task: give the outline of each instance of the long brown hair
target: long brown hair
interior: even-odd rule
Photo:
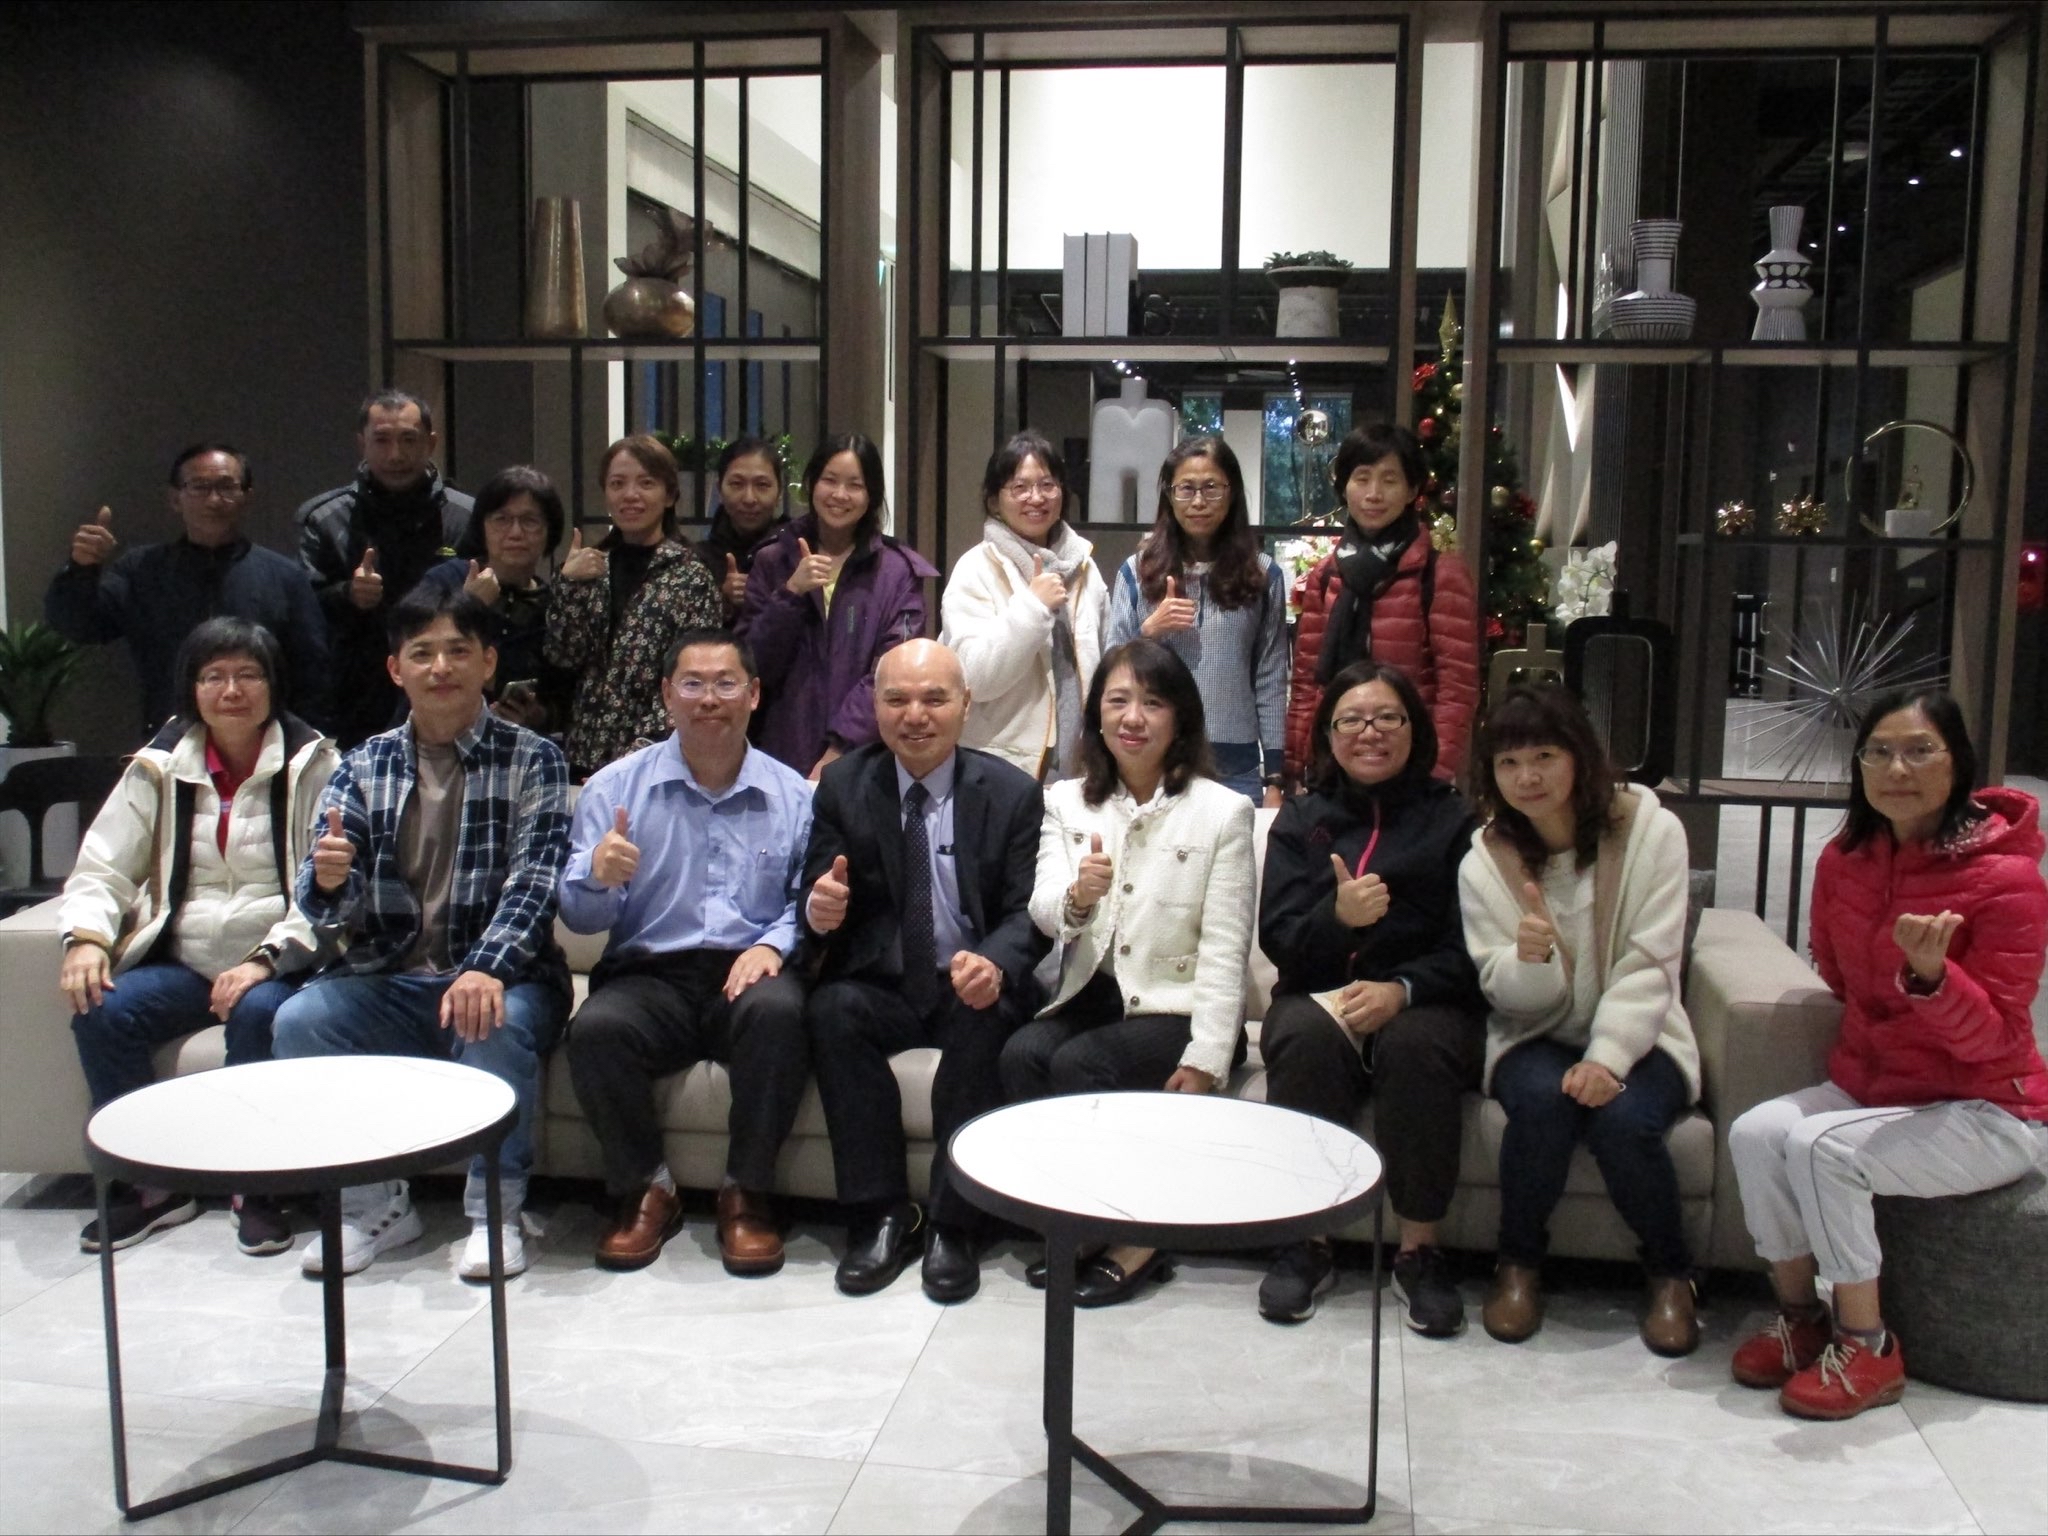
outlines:
[[[1567,752],[1573,759],[1573,785],[1570,800],[1575,825],[1574,850],[1576,867],[1583,870],[1595,861],[1601,836],[1615,823],[1614,801],[1618,782],[1609,758],[1580,702],[1561,685],[1545,684],[1513,686],[1485,716],[1475,737],[1471,777],[1482,812],[1520,857],[1532,879],[1539,879],[1551,852],[1529,819],[1507,802],[1496,781],[1493,760],[1499,753],[1547,745]]]
[[[1208,457],[1224,475],[1229,487],[1227,514],[1214,537],[1207,591],[1219,608],[1235,610],[1259,601],[1266,581],[1260,569],[1258,537],[1251,530],[1242,472],[1236,455],[1221,436],[1205,435],[1185,439],[1168,454],[1159,471],[1155,523],[1140,545],[1136,558],[1140,591],[1149,603],[1162,600],[1168,576],[1185,582],[1186,538],[1173,514],[1171,489],[1178,467],[1195,458]]]

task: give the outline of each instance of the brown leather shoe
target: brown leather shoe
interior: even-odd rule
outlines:
[[[600,1267],[616,1270],[635,1270],[646,1266],[658,1258],[666,1241],[677,1233],[684,1223],[679,1195],[658,1185],[649,1185],[639,1196],[622,1200],[614,1225],[600,1237],[596,1250],[596,1262]]]
[[[759,1276],[775,1273],[783,1266],[785,1254],[783,1241],[768,1198],[733,1183],[720,1188],[717,1199],[717,1224],[719,1245],[724,1266],[729,1273],[741,1276]]]
[[[1489,1335],[1500,1342],[1521,1343],[1531,1336],[1542,1326],[1543,1310],[1540,1270],[1502,1261],[1497,1266],[1482,1312],[1482,1324]]]
[[[1664,1357],[1682,1357],[1691,1354],[1698,1346],[1700,1334],[1696,1313],[1696,1298],[1692,1281],[1685,1277],[1651,1277],[1648,1287],[1648,1303],[1640,1328],[1641,1339],[1652,1352]]]

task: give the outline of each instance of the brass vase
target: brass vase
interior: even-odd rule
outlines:
[[[530,238],[524,331],[532,339],[575,339],[586,335],[588,324],[579,201],[573,198],[543,197],[535,199]]]

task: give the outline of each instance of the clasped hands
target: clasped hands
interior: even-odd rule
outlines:
[[[994,1005],[1000,995],[1003,976],[1000,967],[988,957],[965,949],[954,952],[948,964],[948,976],[957,997],[969,1007],[982,1011]],[[830,868],[815,881],[807,900],[807,917],[812,930],[821,934],[833,933],[845,922],[850,896],[850,878],[846,857],[836,856]]]

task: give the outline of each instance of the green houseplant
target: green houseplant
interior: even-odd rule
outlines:
[[[1265,273],[1280,291],[1275,324],[1276,337],[1334,337],[1340,335],[1338,294],[1356,270],[1351,262],[1321,249],[1302,252],[1274,252],[1265,263]]]
[[[54,745],[50,714],[55,702],[77,670],[83,655],[79,647],[42,622],[28,622],[0,632],[0,712],[8,720],[10,748],[44,748]]]

